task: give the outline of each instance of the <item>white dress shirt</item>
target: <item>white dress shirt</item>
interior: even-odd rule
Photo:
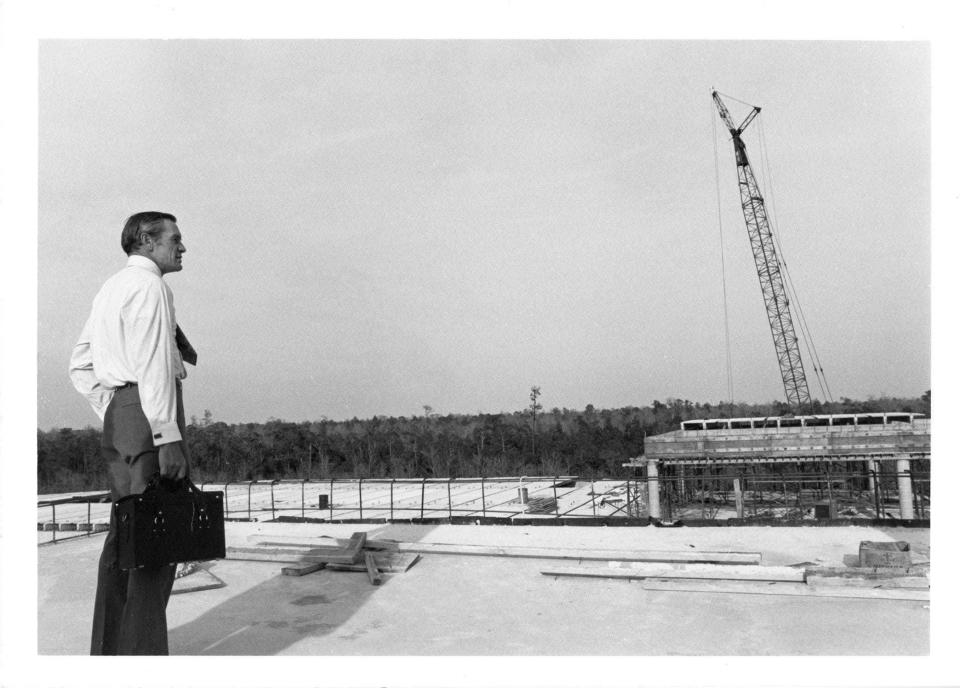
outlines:
[[[88,399],[95,411],[102,420],[116,388],[131,382],[137,383],[142,408],[151,429],[155,447],[182,439],[177,423],[176,385],[178,380],[186,377],[186,370],[175,342],[176,322],[172,291],[164,281],[157,265],[149,258],[133,255],[128,257],[126,267],[107,280],[94,299],[91,313],[73,350],[70,363],[70,377],[75,388]]]

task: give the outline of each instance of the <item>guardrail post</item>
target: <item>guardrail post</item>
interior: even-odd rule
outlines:
[[[423,519],[424,511],[425,489],[426,478],[422,478],[421,502],[420,518]]]
[[[396,481],[396,478],[392,478],[390,485],[390,520],[393,521],[394,515],[394,485]]]
[[[334,513],[333,508],[333,497],[334,481],[331,477],[330,484],[329,506],[330,512],[330,519],[332,522]]]
[[[482,505],[481,512],[482,510],[482,515],[485,519],[486,514],[485,511],[485,481],[483,476],[481,474],[481,497]]]
[[[554,497],[556,518],[560,519],[559,504],[557,493],[557,483],[559,480],[559,475],[556,475],[553,482],[553,493]]]
[[[229,517],[229,509],[228,488],[231,481],[227,481],[224,485],[224,498],[225,518]]]
[[[251,496],[252,486],[254,482],[252,480],[248,482],[248,520],[252,520],[251,507]]]
[[[359,517],[362,522],[363,519],[362,493],[362,486],[363,478],[361,477],[359,478],[358,489],[359,511]]]

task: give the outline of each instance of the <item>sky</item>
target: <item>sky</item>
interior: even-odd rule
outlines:
[[[414,415],[513,411],[525,407],[531,385],[540,386],[545,408],[622,407],[672,398],[714,403],[729,399],[727,347],[734,400],[754,403],[785,398],[739,202],[732,146],[710,97],[716,87],[738,123],[757,104],[763,112],[744,134],[828,387],[819,388],[806,359],[813,397],[918,396],[930,387],[930,47],[924,42],[633,40],[43,40],[39,62],[38,427],[96,426],[97,418],[68,382],[68,358],[101,282],[125,264],[118,237],[126,216],[144,209],[175,213],[187,248],[183,272],[166,277],[175,294],[178,320],[200,354],[184,394],[188,417],[208,411],[224,422]]]

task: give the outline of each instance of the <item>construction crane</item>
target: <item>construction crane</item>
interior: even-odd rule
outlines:
[[[784,387],[787,403],[800,412],[810,407],[811,400],[782,274],[762,195],[749,162],[741,134],[760,112],[760,107],[754,107],[739,126],[735,126],[730,114],[717,92],[713,91],[712,96],[721,117],[732,137],[736,158],[741,204],[758,275]]]

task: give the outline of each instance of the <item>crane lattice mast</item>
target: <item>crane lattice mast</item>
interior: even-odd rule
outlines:
[[[800,412],[810,406],[811,400],[801,357],[798,340],[792,320],[780,267],[762,196],[749,162],[741,135],[744,130],[760,112],[760,107],[754,107],[739,127],[735,126],[717,91],[713,91],[712,95],[722,120],[732,136],[736,157],[741,203],[771,331],[788,404]]]

